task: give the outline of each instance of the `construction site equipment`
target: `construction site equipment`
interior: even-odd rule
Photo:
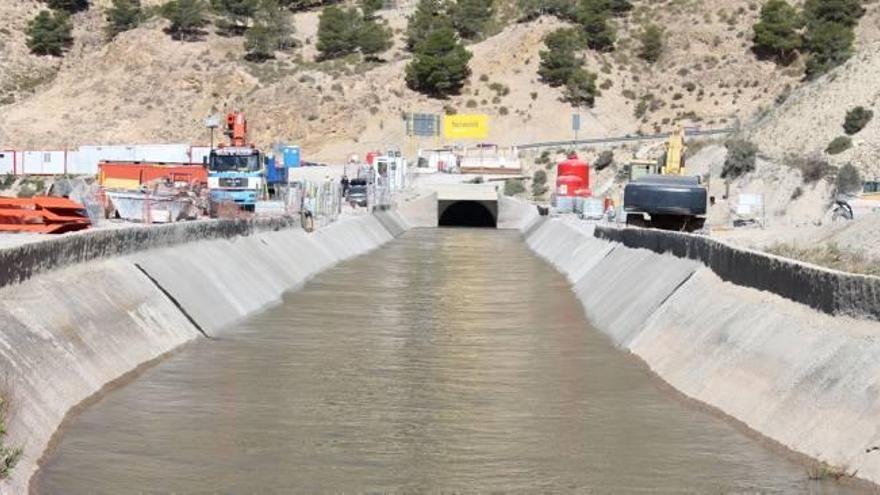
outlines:
[[[685,162],[686,147],[684,129],[676,126],[667,143],[659,174],[647,174],[633,180],[626,185],[624,191],[624,208],[627,224],[636,226],[692,232],[703,228],[706,218],[708,198],[707,188],[701,183],[700,177],[686,175]]]
[[[489,174],[517,175],[522,172],[522,165],[519,156],[519,152],[516,147],[508,148],[502,148],[493,144],[482,143],[472,148],[464,148],[459,160],[460,170],[463,174]]]
[[[162,180],[180,186],[195,184],[208,184],[208,173],[204,165],[196,164],[177,164],[105,161],[99,164],[99,184],[106,189],[133,190],[138,190],[144,185],[158,180]]]
[[[223,203],[233,203],[246,210],[254,210],[257,200],[264,188],[263,160],[260,152],[251,144],[247,144],[247,120],[242,112],[232,112],[226,116],[224,133],[230,138],[230,146],[223,146],[210,152],[208,159],[208,183],[212,204]]]
[[[83,205],[74,201],[64,198],[41,196],[30,198],[18,198],[0,197],[0,232],[23,232],[53,234],[58,234],[86,229],[91,225]]]

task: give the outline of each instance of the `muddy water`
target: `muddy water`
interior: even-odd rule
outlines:
[[[597,493],[726,493],[730,492],[845,493],[843,486],[808,481],[803,467],[769,449],[717,417],[671,396],[637,361],[614,348],[602,334],[590,328],[563,277],[530,253],[515,233],[473,230],[413,231],[379,251],[326,272],[277,306],[227,331],[220,340],[194,343],[105,397],[72,420],[35,481],[36,492],[49,494],[362,492],[367,491],[575,491]]]

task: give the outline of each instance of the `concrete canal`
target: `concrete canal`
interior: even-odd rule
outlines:
[[[808,481],[804,467],[715,415],[675,396],[636,359],[613,345],[607,336],[591,327],[564,277],[530,251],[517,232],[462,229],[413,230],[376,251],[326,271],[278,305],[222,332],[217,339],[194,341],[125,384],[108,392],[67,422],[30,488],[38,493],[244,493],[403,491],[587,491],[601,493],[724,493],[729,492],[848,493],[849,488],[832,483]]]

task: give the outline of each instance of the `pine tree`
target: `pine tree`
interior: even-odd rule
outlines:
[[[427,37],[416,46],[414,58],[406,68],[406,80],[408,87],[414,90],[431,96],[440,97],[458,93],[471,73],[468,64],[472,55],[461,43],[452,27],[447,27],[435,30],[429,33]]]
[[[253,25],[247,30],[244,47],[247,52],[246,59],[256,61],[263,61],[274,58],[276,51],[288,49],[294,44],[292,37],[294,30],[291,21],[289,11],[281,7],[277,0],[261,0],[255,15]]]
[[[855,35],[853,29],[841,24],[833,22],[823,22],[809,25],[805,38],[805,46],[810,52],[806,66],[806,76],[810,79],[815,78],[846,62],[852,54]]]
[[[616,33],[614,27],[610,24],[608,3],[604,0],[583,0],[578,13],[578,22],[581,26],[588,47],[594,50],[606,52],[613,50],[616,39]]]
[[[106,14],[107,26],[106,31],[109,38],[113,38],[120,33],[133,29],[143,20],[143,13],[140,0],[113,0],[111,7],[107,9]]]
[[[393,44],[392,39],[392,33],[389,28],[380,24],[373,18],[365,18],[360,27],[357,38],[358,48],[363,55],[368,58],[374,58],[379,54],[384,52],[391,48]]]
[[[639,36],[639,40],[641,44],[638,54],[639,57],[650,63],[656,63],[660,58],[664,49],[663,31],[658,26],[651,24],[646,26]]]
[[[368,20],[375,18],[375,14],[384,7],[384,0],[360,0],[360,7],[365,19]]]
[[[569,102],[574,106],[592,108],[595,103],[595,98],[601,94],[596,85],[597,75],[589,72],[582,68],[577,68],[571,75],[566,83],[565,88],[563,92],[565,101]]]
[[[31,52],[37,55],[63,56],[64,52],[71,46],[73,39],[71,34],[72,28],[68,14],[63,11],[52,12],[44,10],[28,23],[28,33],[27,45]]]
[[[802,37],[798,31],[802,26],[802,20],[795,8],[783,0],[770,0],[762,7],[759,21],[754,25],[753,50],[760,58],[774,59],[779,64],[786,65],[792,61],[803,44]]]
[[[414,51],[417,45],[426,38],[434,31],[448,28],[453,26],[447,14],[445,6],[442,0],[420,0],[414,13],[409,17],[406,36],[406,46],[409,51]]]
[[[606,7],[611,14],[615,16],[622,16],[624,15],[633,9],[633,4],[628,0],[606,0]]]
[[[543,39],[548,49],[540,51],[540,61],[538,73],[542,81],[553,87],[561,86],[566,83],[576,69],[581,67],[584,62],[575,52],[579,49],[580,39],[579,33],[575,29],[569,28],[563,28],[550,33]]]
[[[830,22],[846,26],[852,28],[856,26],[861,18],[865,13],[865,9],[862,4],[862,0],[807,0],[804,4],[804,16],[808,24],[818,24]]]
[[[62,11],[71,14],[87,10],[89,7],[89,0],[44,0],[47,5],[53,10]]]
[[[171,34],[174,39],[183,40],[188,40],[196,38],[200,33],[201,28],[207,24],[206,16],[208,7],[204,0],[171,0],[162,6],[161,11],[162,16],[172,22],[167,31]]]
[[[260,5],[260,0],[211,0],[211,4],[215,12],[223,16],[222,18],[217,20],[217,25],[220,29],[234,33],[243,33],[249,26],[251,21],[255,16]]]
[[[344,56],[356,52],[358,48],[358,38],[362,23],[361,14],[354,8],[345,9],[335,6],[328,6],[323,9],[319,17],[317,49],[321,59],[330,59]]]
[[[477,39],[483,32],[487,23],[494,15],[493,0],[458,0],[451,10],[451,19],[453,26],[461,37],[467,39]]]
[[[575,0],[517,0],[517,6],[524,20],[531,20],[543,15],[552,15],[564,20],[572,21],[576,21],[576,17],[577,8]]]

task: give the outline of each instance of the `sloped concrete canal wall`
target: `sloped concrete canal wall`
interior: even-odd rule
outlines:
[[[379,247],[410,227],[394,210],[367,216],[348,218],[308,235],[288,222],[214,222],[96,232],[17,247],[0,252],[4,267],[0,276],[0,347],[1,393],[10,401],[7,444],[22,447],[25,451],[11,478],[0,484],[1,493],[25,494],[38,460],[69,410],[123,375],[193,339],[216,335],[225,327],[266,306],[278,302],[284,292],[302,285],[311,277],[337,263]]]
[[[876,280],[826,270],[721,245],[710,249],[692,236],[648,231],[618,231],[606,228],[594,232],[581,222],[535,219],[523,228],[529,246],[568,277],[589,319],[618,345],[641,358],[661,378],[686,395],[730,415],[761,434],[799,453],[857,472],[859,477],[880,483],[880,432],[880,326],[874,316]],[[831,293],[842,288],[858,300],[845,302]]]

